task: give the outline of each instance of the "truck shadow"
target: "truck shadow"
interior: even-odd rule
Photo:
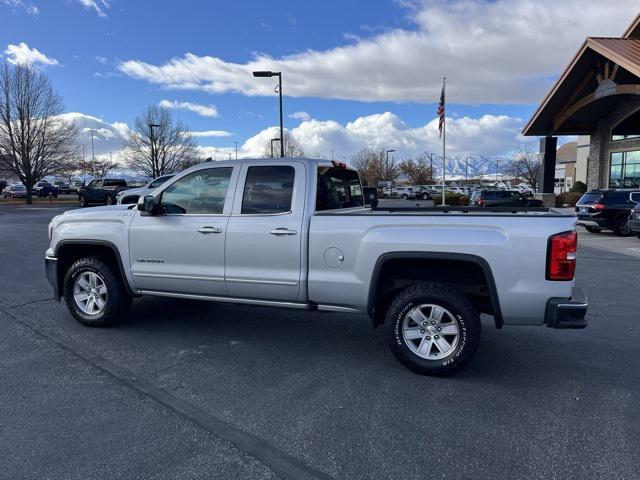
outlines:
[[[118,327],[134,338],[152,330],[155,337],[181,345],[204,346],[217,358],[216,352],[236,352],[231,354],[236,361],[250,363],[252,367],[272,375],[273,362],[301,372],[326,364],[343,371],[373,371],[378,378],[409,379],[427,384],[434,382],[479,383],[502,385],[506,382],[513,388],[553,388],[589,378],[593,381],[605,376],[610,384],[611,369],[619,368],[619,361],[637,362],[631,354],[634,350],[621,345],[618,351],[605,349],[605,341],[601,335],[594,335],[594,326],[578,331],[561,331],[540,327],[507,327],[496,331],[491,318],[483,318],[483,338],[471,363],[456,375],[447,379],[434,379],[413,374],[397,362],[386,346],[383,328],[372,329],[369,318],[363,315],[312,313],[281,309],[169,299],[146,298],[136,301],[127,322]],[[251,360],[256,358],[263,359],[257,367]]]

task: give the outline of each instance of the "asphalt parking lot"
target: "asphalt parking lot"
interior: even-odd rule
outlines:
[[[640,299],[637,288],[640,259],[631,249],[640,246],[639,238],[620,239],[603,233],[599,238],[580,230],[577,282],[590,298],[589,328],[577,331],[556,331],[541,327],[507,327],[497,331],[486,318],[481,344],[471,365],[455,377],[444,379],[418,376],[405,369],[392,357],[379,331],[372,330],[367,317],[342,314],[307,314],[264,308],[153,298],[138,299],[125,322],[109,329],[90,329],[79,325],[53,297],[44,274],[43,255],[47,247],[46,223],[63,209],[0,207],[0,438],[1,478],[205,478],[468,479],[635,479],[640,478]]]

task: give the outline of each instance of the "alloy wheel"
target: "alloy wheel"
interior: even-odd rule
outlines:
[[[75,279],[73,291],[74,300],[78,308],[84,313],[88,315],[97,315],[103,311],[107,302],[107,287],[102,277],[96,273],[92,272],[83,272]]]
[[[448,310],[439,305],[431,304],[421,304],[408,312],[403,319],[402,332],[405,343],[412,352],[422,358],[429,360],[440,360],[452,354],[457,347],[460,335],[460,327],[454,315]]]

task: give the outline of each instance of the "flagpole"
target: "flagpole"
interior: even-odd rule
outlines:
[[[444,117],[442,133],[443,143],[443,163],[442,186],[442,200],[441,205],[444,206],[446,205],[445,200],[445,185],[446,167],[446,75],[443,79],[443,94],[445,99],[444,112]]]

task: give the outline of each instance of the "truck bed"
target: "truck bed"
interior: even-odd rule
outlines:
[[[574,212],[567,213],[553,208],[543,207],[493,207],[489,208],[465,206],[431,207],[409,206],[404,206],[396,207],[387,207],[360,208],[333,210],[318,212],[315,215],[387,215],[391,214],[398,215],[418,215],[429,216],[433,215],[440,216],[444,215],[501,216],[530,216],[575,217]]]

